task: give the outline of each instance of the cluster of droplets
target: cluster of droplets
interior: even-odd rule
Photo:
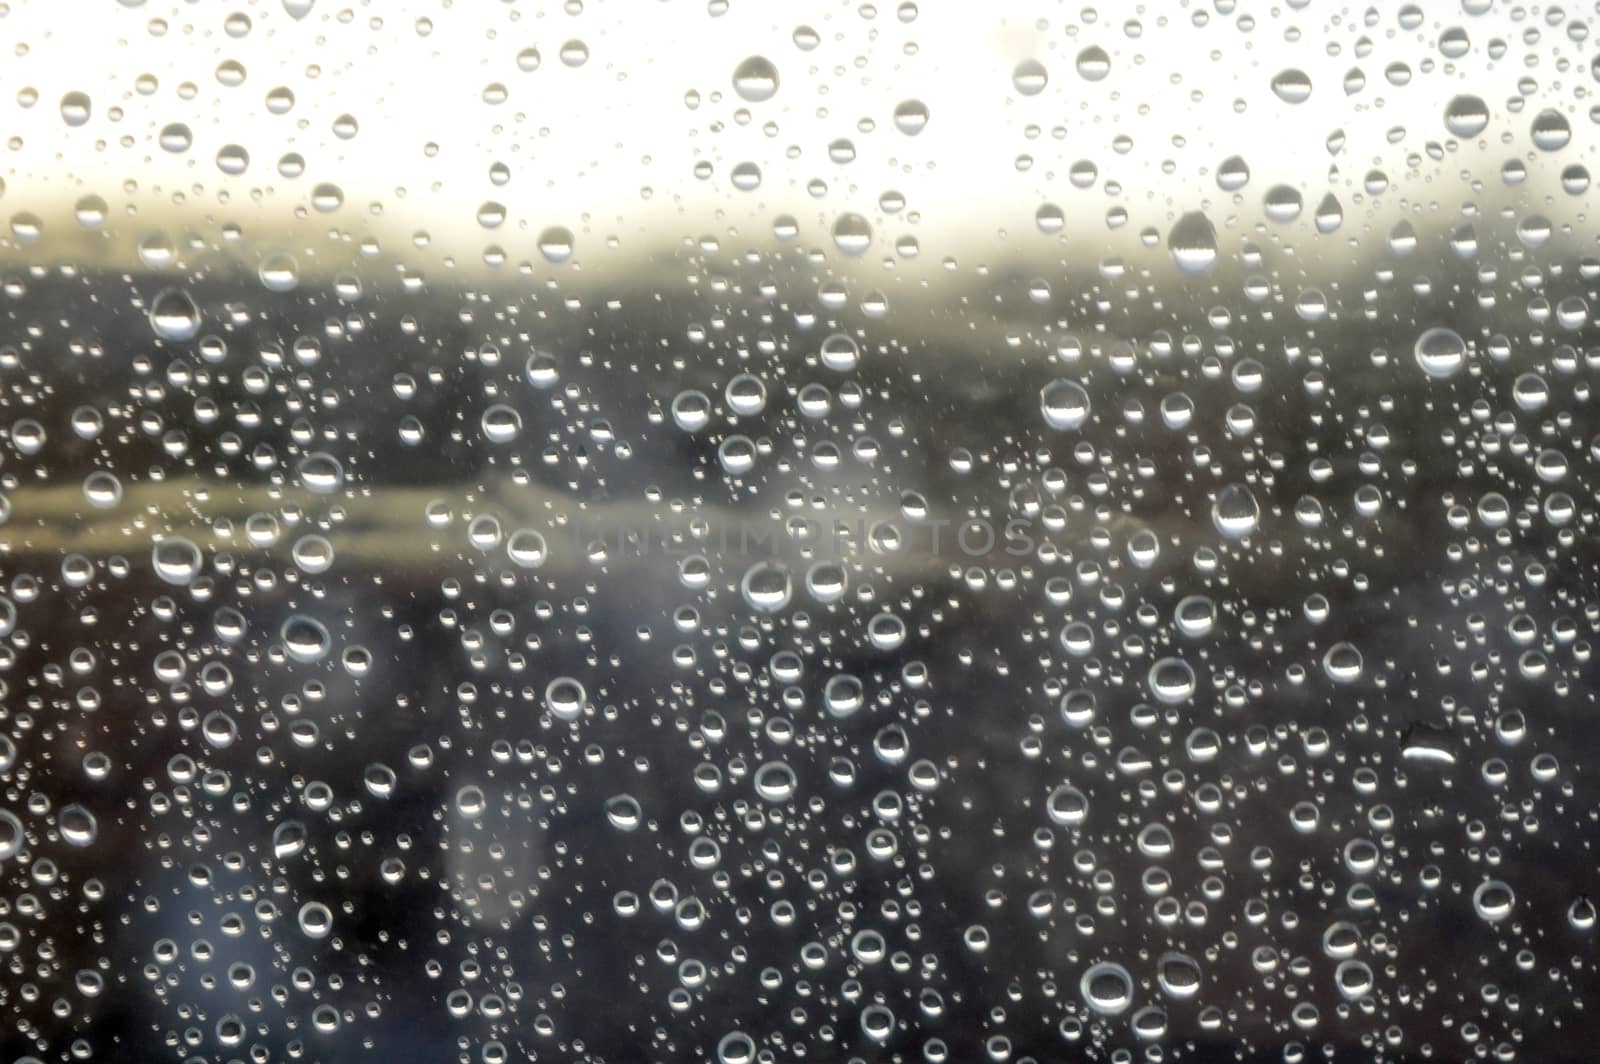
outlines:
[[[1156,45],[1253,38],[1267,18],[1224,0],[1171,14],[1040,13],[1035,53],[1004,65],[971,103],[1028,144],[993,176],[1048,174],[981,250],[955,237],[920,274],[940,210],[918,173],[954,163],[938,91],[897,68],[867,114],[818,105],[885,40],[915,72],[921,11],[858,5],[859,39],[820,15],[754,50],[711,56],[683,99],[700,152],[663,193],[728,176],[723,218],[670,234],[661,260],[609,266],[611,207],[552,219],[511,174],[527,81],[604,66],[579,35],[499,49],[471,97],[498,116],[469,224],[493,283],[480,284],[422,228],[396,253],[378,235],[408,196],[358,206],[305,143],[278,154],[295,248],[251,211],[282,208],[256,172],[265,146],[221,143],[206,236],[177,238],[107,189],[75,196],[71,221],[113,250],[80,269],[38,207],[11,213],[0,356],[0,967],[0,1010],[23,1059],[531,1059],[1184,1060],[1224,1043],[1239,1058],[1508,1059],[1577,1056],[1595,958],[1594,794],[1583,776],[1600,600],[1592,554],[1600,431],[1591,412],[1600,348],[1588,344],[1600,262],[1587,252],[1580,108],[1600,67],[1576,56],[1589,25],[1558,8],[1494,18],[1485,0],[1432,19],[1419,4],[1341,14],[1316,50],[1300,2],[1269,15],[1297,58],[1272,70],[1241,60],[1239,113],[1314,126],[1335,94],[1344,125],[1311,130],[1330,167],[1291,181],[1264,148],[1199,160],[1227,137],[1168,130],[1170,196],[1131,193],[1145,133]],[[189,160],[212,133],[187,82],[172,116],[152,74],[121,93],[65,92],[55,113],[69,138],[144,115],[153,157]],[[338,159],[383,128],[381,100],[340,103],[324,125]],[[309,123],[320,66],[260,91],[264,115]],[[219,22],[224,49],[283,25],[263,4]],[[283,15],[336,32],[358,15],[310,0],[282,0]],[[220,100],[261,87],[227,56],[209,74]],[[836,129],[817,150],[783,136],[809,110]],[[1500,98],[1486,85],[1516,41],[1526,70]],[[1139,113],[1114,131],[1072,110],[1085,100]],[[1372,126],[1424,97],[1428,127]],[[431,39],[454,12],[416,19],[406,32]],[[819,207],[784,209],[789,183]]]

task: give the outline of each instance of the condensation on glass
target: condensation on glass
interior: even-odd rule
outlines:
[[[1187,1],[1167,4],[237,0],[226,2],[3,3],[0,280],[0,1062],[106,1061],[1114,1062],[1590,1060],[1596,1036],[1596,631],[1600,628],[1595,203],[1590,185],[1600,82],[1591,4]]]

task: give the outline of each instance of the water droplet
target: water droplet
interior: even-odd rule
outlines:
[[[533,569],[544,565],[548,555],[548,549],[545,537],[538,531],[531,529],[520,529],[513,532],[506,541],[507,554],[516,565],[522,568]]]
[[[1516,895],[1510,886],[1501,880],[1490,879],[1483,882],[1473,891],[1472,902],[1475,911],[1480,918],[1489,923],[1498,923],[1510,917],[1516,903]]]
[[[778,69],[772,61],[761,55],[753,55],[740,62],[733,74],[733,85],[738,96],[747,102],[758,103],[771,99],[778,92],[780,80]]]
[[[580,682],[570,677],[558,677],[550,681],[545,690],[544,703],[547,710],[560,721],[574,721],[581,715],[588,695]]]
[[[179,586],[191,584],[199,575],[202,567],[201,550],[191,540],[181,537],[170,537],[157,542],[152,549],[152,564],[157,576],[166,583]]]
[[[574,236],[570,229],[558,226],[552,226],[543,230],[538,237],[538,245],[541,253],[547,261],[558,264],[566,261],[572,256],[574,249]]]
[[[764,613],[775,613],[786,608],[792,597],[792,580],[787,566],[777,562],[759,562],[748,569],[740,583],[741,595],[751,608]]]
[[[1245,484],[1235,483],[1218,490],[1212,505],[1212,519],[1216,530],[1228,539],[1239,539],[1250,535],[1258,528],[1260,517],[1260,506],[1250,489]]]
[[[26,836],[22,822],[10,810],[0,809],[0,861],[8,860],[16,855],[26,843]]]
[[[850,372],[856,369],[859,361],[859,347],[851,337],[842,333],[834,333],[827,337],[821,345],[820,356],[823,366],[836,372]]]
[[[1323,661],[1324,670],[1329,679],[1338,684],[1348,684],[1353,683],[1360,678],[1363,668],[1363,657],[1358,648],[1349,642],[1339,642],[1331,647],[1324,656]]]
[[[709,424],[711,418],[712,406],[710,398],[703,392],[691,389],[680,393],[672,401],[671,412],[674,423],[683,431],[691,433],[699,432]]]
[[[306,849],[308,834],[305,824],[300,820],[290,819],[279,823],[273,831],[272,839],[273,855],[280,860],[286,860],[297,856]]]
[[[1205,213],[1198,211],[1191,211],[1182,215],[1170,230],[1168,237],[1168,246],[1174,262],[1185,274],[1202,274],[1210,271],[1215,267],[1218,257],[1217,233],[1214,226]]]
[[[1154,663],[1148,672],[1147,683],[1152,696],[1163,705],[1178,705],[1188,702],[1195,695],[1197,684],[1194,669],[1184,660],[1174,657],[1166,657]]]
[[[770,803],[779,803],[788,801],[794,796],[797,786],[797,778],[793,770],[787,763],[778,761],[764,763],[756,772],[754,779],[755,790],[759,797]]]
[[[198,334],[201,323],[201,315],[196,303],[185,291],[175,288],[167,288],[158,293],[150,304],[149,317],[151,325],[157,336],[172,342],[184,342],[192,339]]]
[[[1094,1012],[1107,1016],[1115,1016],[1124,1012],[1132,1005],[1134,984],[1131,976],[1123,966],[1114,962],[1104,961],[1094,965],[1085,971],[1080,981],[1080,992],[1085,1002]]]
[[[1015,67],[1012,74],[1013,85],[1021,95],[1030,97],[1037,95],[1045,89],[1048,83],[1048,72],[1045,66],[1036,59],[1029,58],[1018,63]]]
[[[639,803],[633,796],[626,794],[619,794],[607,799],[604,806],[605,815],[613,828],[625,832],[632,832],[640,826],[643,816]]]
[[[1219,188],[1226,192],[1234,192],[1246,186],[1250,179],[1250,170],[1248,164],[1241,156],[1233,155],[1223,160],[1217,168],[1216,181]]]
[[[1187,1000],[1196,996],[1201,989],[1202,973],[1199,963],[1187,954],[1173,951],[1165,953],[1157,960],[1157,982],[1164,994],[1178,1000]]]
[[[1426,329],[1414,344],[1414,355],[1417,363],[1430,378],[1445,379],[1455,376],[1465,365],[1467,360],[1467,344],[1460,334],[1449,328],[1440,326]]]
[[[730,410],[738,416],[749,417],[758,414],[765,408],[767,401],[767,388],[758,376],[743,372],[730,380],[725,389],[725,399]],[[824,361],[829,341],[824,341]]]
[[[1308,75],[1299,69],[1289,68],[1277,74],[1271,81],[1272,91],[1281,99],[1290,104],[1300,104],[1309,99],[1312,93],[1312,84]]]
[[[1046,803],[1046,813],[1053,824],[1065,827],[1077,827],[1086,820],[1088,811],[1088,799],[1079,789],[1063,783],[1052,791]]]
[[[916,99],[908,99],[898,104],[893,111],[893,121],[897,130],[906,135],[913,136],[920,134],[929,122],[930,113],[926,104]]]
[[[1547,109],[1540,112],[1533,121],[1530,132],[1534,145],[1540,150],[1550,152],[1558,151],[1567,146],[1572,136],[1570,124],[1564,115],[1553,109]]]
[[[71,91],[62,97],[60,103],[60,113],[66,124],[71,127],[78,127],[88,123],[92,113],[92,104],[89,96],[81,91]]]
[[[1452,135],[1465,138],[1474,137],[1483,131],[1489,123],[1490,117],[1488,107],[1484,100],[1480,97],[1468,94],[1459,94],[1452,98],[1447,105],[1444,117],[1446,127]]]
[[[285,651],[292,660],[304,664],[313,664],[325,657],[331,648],[332,640],[327,628],[318,621],[305,615],[296,614],[286,620],[279,631]]]
[[[1069,431],[1078,429],[1088,420],[1091,410],[1090,397],[1082,385],[1073,380],[1059,378],[1045,385],[1040,394],[1041,410],[1048,426],[1059,431]]]
[[[331,910],[321,902],[311,901],[303,904],[299,909],[297,919],[301,931],[306,937],[319,940],[327,937],[332,933],[333,917]]]
[[[308,490],[319,495],[333,494],[343,488],[344,472],[341,462],[326,452],[312,452],[304,457],[297,465],[297,475],[302,485]]]
[[[1084,47],[1077,55],[1075,62],[1076,70],[1083,79],[1092,82],[1097,82],[1107,78],[1111,69],[1111,60],[1109,54],[1102,48],[1096,45]]]
[[[96,840],[98,833],[98,823],[96,817],[81,804],[74,803],[62,807],[57,818],[58,826],[63,840],[73,847],[84,848],[91,846]]]
[[[862,215],[854,213],[844,213],[839,216],[833,227],[833,238],[837,247],[848,256],[856,256],[865,252],[871,244],[872,232],[869,222]]]

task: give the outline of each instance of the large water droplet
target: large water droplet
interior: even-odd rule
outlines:
[[[1083,79],[1092,82],[1101,81],[1109,75],[1111,68],[1110,56],[1104,49],[1096,45],[1091,45],[1080,50],[1075,61],[1076,70]]]
[[[871,244],[872,232],[870,224],[864,216],[854,213],[844,213],[837,219],[833,228],[833,238],[837,247],[847,255],[854,256],[864,253]]]
[[[1532,140],[1536,147],[1543,151],[1557,151],[1563,148],[1570,142],[1572,135],[1570,124],[1563,114],[1553,109],[1545,109],[1535,117],[1530,130]]]
[[[1081,427],[1089,417],[1091,410],[1090,396],[1080,383],[1066,378],[1057,378],[1041,388],[1040,399],[1041,410],[1046,422],[1053,430],[1068,431]]]
[[[16,856],[26,842],[26,835],[22,822],[10,810],[0,809],[0,862]]]
[[[784,609],[792,599],[793,583],[788,567],[778,562],[758,562],[744,574],[740,584],[741,595],[750,607],[764,613],[775,613]]]
[[[1218,491],[1212,505],[1212,518],[1216,530],[1229,539],[1238,539],[1250,535],[1258,527],[1260,516],[1260,506],[1250,489],[1245,484],[1233,483]]]
[[[1483,131],[1489,123],[1489,111],[1486,103],[1481,97],[1469,94],[1459,94],[1452,98],[1447,105],[1444,116],[1445,125],[1451,134],[1458,137],[1474,137]]]
[[[1299,104],[1305,102],[1312,95],[1312,84],[1308,74],[1296,68],[1289,68],[1280,72],[1272,79],[1271,88],[1279,98],[1290,104]]]
[[[1195,274],[1207,273],[1214,268],[1218,259],[1217,230],[1207,215],[1200,211],[1191,211],[1181,215],[1168,234],[1168,246],[1174,262],[1184,273]]]
[[[1440,326],[1424,331],[1414,345],[1414,355],[1417,363],[1428,376],[1438,379],[1447,379],[1457,374],[1466,365],[1467,345],[1462,336],[1451,328]]]
[[[1101,1015],[1114,1016],[1126,1011],[1132,1003],[1134,986],[1132,978],[1127,969],[1117,963],[1106,961],[1093,965],[1081,976],[1080,989],[1083,998],[1090,1008]]]
[[[179,537],[168,537],[155,544],[152,550],[152,563],[157,576],[166,583],[182,586],[192,583],[201,572],[202,560],[200,548],[187,538]]]
[[[755,103],[763,102],[773,97],[779,89],[779,73],[775,65],[764,56],[752,55],[741,62],[736,68],[733,75],[733,83],[736,93],[745,101]]]
[[[1503,881],[1491,879],[1483,882],[1475,890],[1472,897],[1473,907],[1480,918],[1489,923],[1497,923],[1506,919],[1511,915],[1516,903],[1516,895],[1512,888]]]
[[[149,319],[154,332],[163,339],[175,342],[183,342],[194,338],[199,332],[201,321],[200,312],[194,300],[183,290],[176,288],[167,288],[159,292],[150,304]]]
[[[576,679],[564,676],[555,678],[547,685],[544,696],[544,703],[547,710],[559,720],[568,721],[576,720],[582,713],[587,696],[584,686]]]
[[[1035,59],[1029,58],[1017,64],[1013,71],[1012,78],[1014,87],[1023,96],[1035,96],[1044,90],[1048,83],[1048,72],[1044,65]]]

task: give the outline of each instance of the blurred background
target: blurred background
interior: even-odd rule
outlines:
[[[1472,1],[1343,8],[1318,3],[1095,6],[725,2],[137,3],[3,4],[0,275],[0,1060],[720,1060],[1587,1060],[1595,969],[1594,639],[1597,599],[1594,285],[1592,11]]]

